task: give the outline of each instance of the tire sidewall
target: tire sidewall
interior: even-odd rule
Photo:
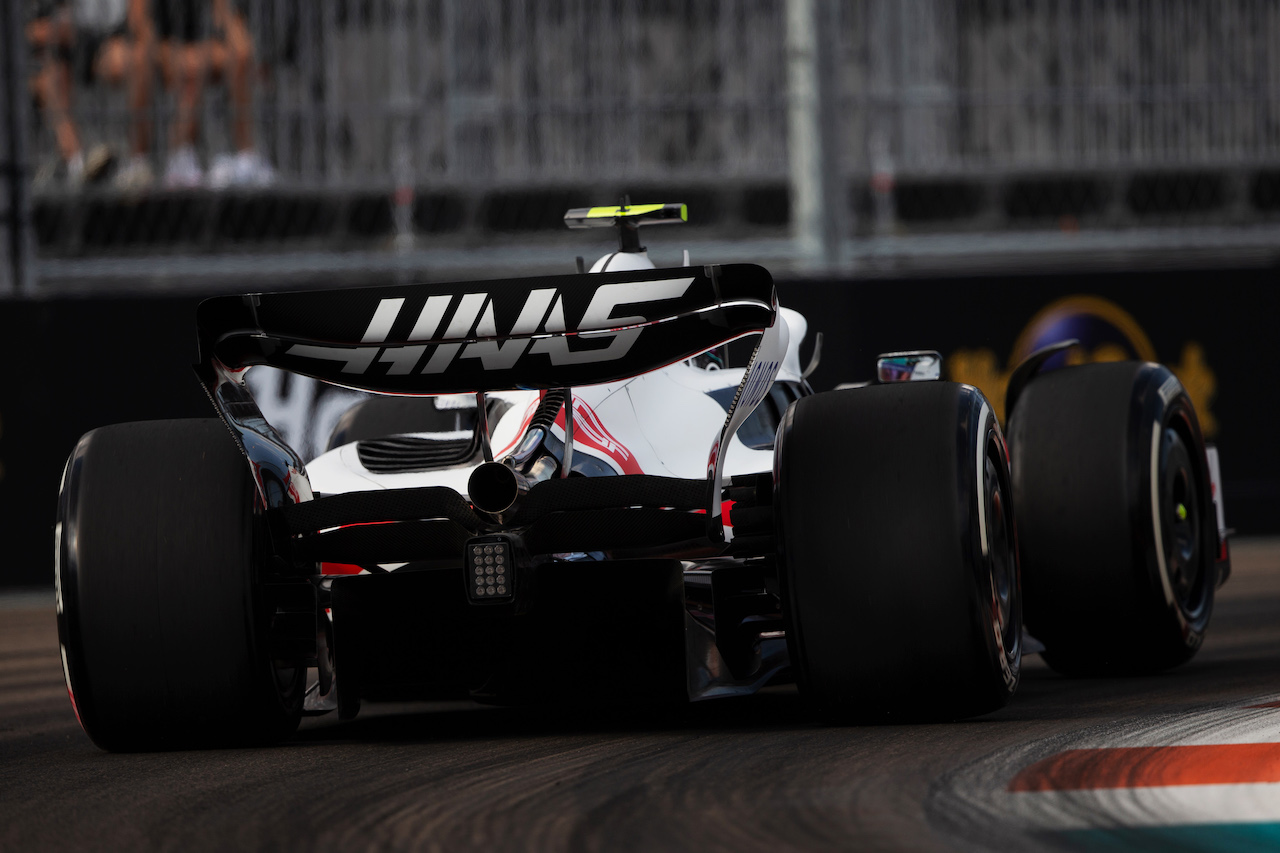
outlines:
[[[84,659],[80,629],[78,569],[75,550],[68,545],[76,533],[80,472],[85,452],[94,435],[92,431],[82,436],[66,461],[60,487],[55,530],[55,605],[61,661],[68,694],[78,721],[83,729],[96,744],[103,745],[98,731],[89,679],[83,669]]]
[[[1156,631],[1174,633],[1186,651],[1184,659],[1193,655],[1202,643],[1212,612],[1216,580],[1211,543],[1216,542],[1217,534],[1204,442],[1194,408],[1184,388],[1172,372],[1163,366],[1149,363],[1140,373],[1134,389],[1130,463],[1137,494],[1131,504],[1131,530],[1141,531],[1139,564],[1149,587],[1155,593],[1153,611]],[[1200,543],[1199,606],[1190,612],[1177,601],[1165,557],[1160,502],[1163,435],[1168,428],[1174,430],[1182,440],[1188,452],[1199,499]]]
[[[968,476],[965,491],[971,504],[968,547],[972,552],[971,563],[978,575],[973,586],[975,623],[987,646],[992,668],[992,685],[998,693],[1002,687],[1007,697],[1015,692],[1020,681],[1022,616],[1021,579],[1007,445],[994,411],[978,390],[966,385],[978,397],[969,404],[970,421],[967,435],[961,436],[963,448],[975,456],[975,466],[963,470]],[[1010,605],[1007,620],[1002,620],[996,600],[995,551],[997,544],[986,528],[986,460],[990,454],[996,457],[995,470],[1002,496],[1010,561]]]

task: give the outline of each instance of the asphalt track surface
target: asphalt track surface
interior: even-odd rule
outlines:
[[[1008,708],[976,720],[936,725],[830,728],[812,722],[795,690],[782,686],[750,699],[709,702],[660,718],[616,712],[369,706],[354,722],[312,717],[288,744],[270,749],[115,755],[98,751],[78,729],[62,683],[51,595],[0,597],[0,849],[292,849],[350,851],[371,849],[768,850],[1219,850],[1280,848],[1280,636],[1280,539],[1236,542],[1234,577],[1220,593],[1210,638],[1191,665],[1157,677],[1068,681],[1029,657],[1020,691]]]

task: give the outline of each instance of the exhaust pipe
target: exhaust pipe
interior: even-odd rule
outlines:
[[[528,493],[531,484],[525,477],[502,462],[485,462],[473,470],[468,480],[468,496],[475,509],[495,518],[498,522],[506,522],[517,513],[521,499]]]

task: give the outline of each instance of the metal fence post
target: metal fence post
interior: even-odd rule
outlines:
[[[392,163],[394,244],[398,252],[407,252],[413,248],[415,240],[413,229],[414,176],[411,145],[411,131],[412,115],[415,105],[410,92],[409,77],[408,0],[395,0],[391,6],[392,21],[390,25],[389,44],[389,104],[393,118],[392,139]]]
[[[812,267],[834,267],[839,263],[846,193],[838,162],[838,143],[835,40],[837,23],[834,5],[828,0],[788,0],[786,14],[788,141],[792,233],[805,263]]]
[[[26,132],[27,116],[26,76],[25,71],[26,44],[23,23],[23,2],[0,2],[0,294],[31,295],[33,288],[33,248]]]

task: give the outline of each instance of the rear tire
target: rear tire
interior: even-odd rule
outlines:
[[[1018,685],[1021,654],[1021,604],[1005,443],[989,404],[977,389],[950,382],[893,384],[813,395],[792,405],[779,428],[775,464],[775,506],[787,640],[802,691],[829,721],[879,721],[959,718],[1003,707]]]
[[[117,751],[272,742],[290,735],[299,723],[306,670],[276,667],[265,647],[271,613],[264,612],[260,579],[264,545],[250,469],[221,420],[212,419],[129,423],[95,429],[81,438],[66,465],[59,502],[56,568],[59,635],[68,689],[83,729],[100,748]]]
[[[1214,558],[1217,533],[1208,472],[1199,425],[1189,397],[1168,368],[1141,362],[1118,362],[1065,368],[1038,376],[1023,391],[1010,418],[1009,439],[1023,563],[1028,629],[1047,646],[1043,657],[1053,669],[1071,676],[1154,673],[1188,661],[1200,647],[1211,615],[1216,579]]]

